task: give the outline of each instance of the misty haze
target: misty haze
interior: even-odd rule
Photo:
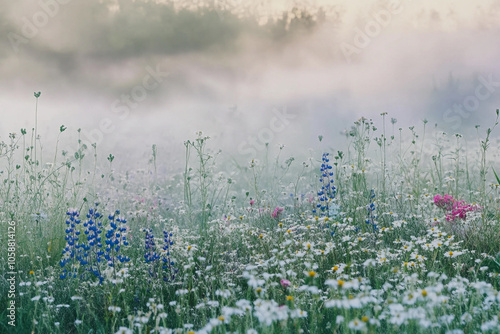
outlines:
[[[500,176],[499,131],[500,85],[500,1],[322,0],[195,0],[50,0],[4,2],[0,6],[0,236],[2,276],[0,283],[0,333],[438,333],[499,332],[500,292]]]

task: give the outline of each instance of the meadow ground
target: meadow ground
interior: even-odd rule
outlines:
[[[494,170],[500,160],[497,141],[489,137],[497,123],[488,130],[478,129],[478,141],[470,142],[458,135],[446,134],[424,122],[408,129],[385,131],[385,115],[381,115],[378,126],[366,119],[357,120],[346,136],[346,150],[340,151],[320,138],[318,148],[303,162],[293,157],[294,153],[281,146],[272,159],[268,153],[228,172],[228,159],[212,149],[210,139],[201,134],[185,143],[186,161],[184,171],[170,176],[159,172],[156,145],[144,169],[120,171],[113,166],[120,157],[109,155],[105,166],[95,147],[81,145],[77,152],[59,152],[56,144],[54,158],[42,157],[42,146],[25,129],[0,144],[0,234],[2,278],[0,282],[0,333],[417,333],[500,333],[500,275],[499,182]],[[59,137],[64,138],[66,129],[62,126]]]

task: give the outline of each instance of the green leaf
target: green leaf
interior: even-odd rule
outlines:
[[[498,184],[500,184],[500,179],[495,170],[492,168],[494,174]]]

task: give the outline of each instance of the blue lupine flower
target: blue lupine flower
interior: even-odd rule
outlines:
[[[154,240],[154,237],[152,229],[143,229],[144,232],[146,232],[145,239],[145,248],[146,252],[144,256],[145,262],[150,264],[149,273],[151,277],[157,277],[157,272],[160,265],[159,258],[160,260],[160,256],[157,252],[156,244]]]
[[[322,157],[322,162],[320,172],[321,172],[321,176],[319,180],[321,184],[321,190],[317,193],[319,201],[316,207],[321,210],[322,216],[326,216],[330,217],[330,208],[333,204],[336,194],[336,188],[334,185],[332,166],[329,163],[329,153],[324,153]],[[337,211],[333,210],[332,214],[336,214],[339,207],[335,205]],[[314,209],[313,212],[317,212]]]
[[[69,209],[66,215],[70,217],[66,221],[66,225],[69,225],[69,228],[65,229],[66,234],[65,239],[67,242],[67,246],[62,250],[63,258],[60,262],[60,265],[63,269],[68,263],[72,271],[78,267],[79,257],[83,250],[78,242],[79,238],[75,227],[80,222],[77,218],[79,217],[79,213],[74,209]],[[60,278],[67,278],[67,271],[65,268]],[[73,277],[77,277],[74,274]],[[71,277],[73,275],[68,275]]]
[[[109,216],[111,229],[107,231],[105,235],[106,239],[104,243],[107,245],[104,252],[102,240],[103,225],[101,220],[103,215],[98,212],[98,202],[94,207],[89,209],[86,221],[82,224],[84,235],[86,240],[80,243],[78,238],[82,231],[76,227],[82,222],[78,219],[79,213],[73,209],[68,210],[66,224],[67,225],[65,238],[67,242],[66,246],[63,250],[63,259],[59,262],[64,271],[60,276],[61,279],[68,277],[76,278],[77,276],[83,279],[88,278],[85,272],[79,275],[78,268],[97,276],[102,284],[104,278],[102,273],[106,264],[111,267],[115,267],[115,264],[131,261],[128,257],[118,253],[122,245],[128,245],[125,234],[126,228],[122,227],[118,228],[116,221],[125,224],[127,220],[116,217],[119,213],[118,209],[114,214]],[[69,271],[64,268],[66,264],[70,264],[71,266]],[[107,263],[101,259],[106,259]]]
[[[164,275],[163,280],[167,282],[175,281],[175,275],[179,272],[178,268],[174,268],[175,262],[171,260],[170,256],[169,247],[173,245],[174,243],[172,239],[173,233],[168,233],[170,232],[163,231],[164,237],[164,247],[163,245],[164,254],[162,260],[164,264],[162,268],[164,271]]]
[[[159,254],[156,251],[156,245],[154,241],[154,236],[152,232],[152,229],[144,229],[143,231],[147,232],[146,233],[145,240],[145,244],[146,254],[144,255],[146,263],[155,261],[156,260],[160,258]]]

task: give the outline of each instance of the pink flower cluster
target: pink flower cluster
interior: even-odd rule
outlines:
[[[459,218],[465,220],[467,212],[477,211],[475,210],[481,209],[481,206],[474,204],[469,204],[464,201],[459,201],[453,198],[453,196],[446,194],[443,196],[438,194],[434,198],[434,204],[440,208],[447,212],[446,218],[448,222],[453,222]]]
[[[279,218],[279,215],[283,212],[284,208],[278,207],[276,207],[274,211],[271,215],[273,218]]]
[[[289,280],[285,279],[281,279],[280,282],[281,286],[285,289],[291,285],[291,282]]]
[[[437,194],[434,198],[434,204],[440,208],[444,210],[448,211],[452,210],[455,200],[453,197],[453,196],[446,194],[444,196]]]

